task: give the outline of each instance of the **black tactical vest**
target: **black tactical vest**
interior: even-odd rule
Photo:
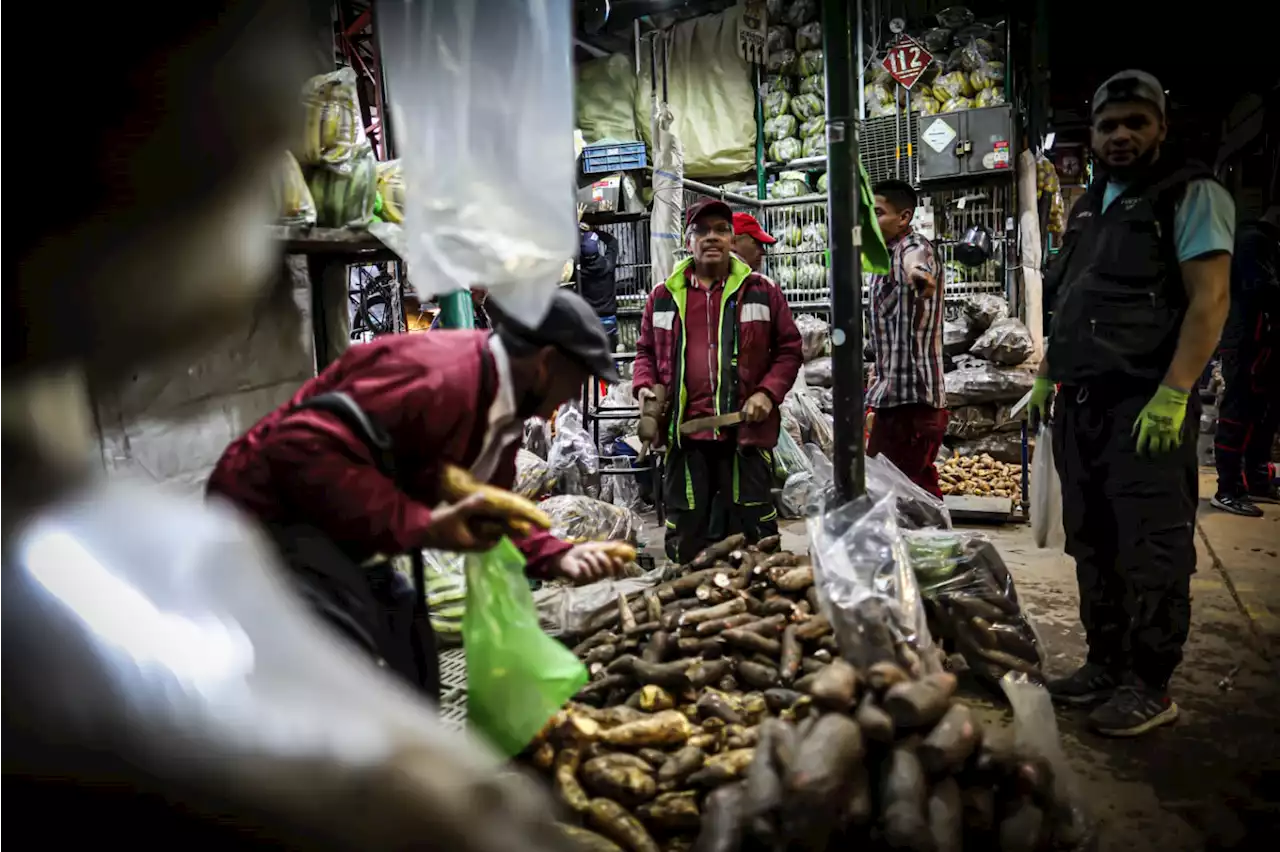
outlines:
[[[1106,182],[1099,179],[1073,207],[1059,255],[1048,270],[1044,284],[1054,307],[1048,357],[1052,379],[1067,384],[1097,383],[1101,381],[1160,382],[1171,363],[1189,302],[1181,274],[1174,241],[1174,214],[1189,181],[1214,178],[1209,168],[1197,163],[1166,163],[1158,161],[1144,180],[1134,183],[1103,212],[1102,205]]]

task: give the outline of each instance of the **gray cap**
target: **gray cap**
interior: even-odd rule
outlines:
[[[571,290],[559,286],[540,324],[532,327],[506,312],[491,298],[486,306],[495,323],[500,336],[514,355],[535,348],[553,346],[593,375],[611,383],[617,383],[620,379],[608,338],[601,320],[583,298]]]
[[[1126,102],[1141,100],[1149,102],[1157,108],[1161,116],[1165,115],[1166,101],[1163,87],[1155,77],[1147,72],[1135,69],[1131,69],[1116,73],[1105,81],[1095,92],[1091,106],[1091,112],[1095,115],[1110,102]]]

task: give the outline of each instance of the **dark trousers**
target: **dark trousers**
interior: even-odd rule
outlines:
[[[728,535],[743,533],[750,544],[778,532],[777,512],[772,500],[773,468],[772,452],[756,447],[741,447],[734,441],[686,441],[670,450],[665,461],[663,483],[667,517],[665,547],[668,558],[681,563],[687,563],[702,549]]]
[[[1239,350],[1224,350],[1222,354],[1222,369],[1225,386],[1218,418],[1214,448],[1218,480],[1218,491],[1223,494],[1264,493],[1270,489],[1269,464],[1273,442],[1280,422],[1280,383],[1276,366],[1269,363],[1271,358],[1279,356],[1269,350],[1246,352]]]
[[[1190,624],[1190,579],[1195,570],[1194,524],[1198,498],[1198,470],[1196,452],[1200,407],[1198,396],[1191,395],[1180,447],[1153,458],[1138,456],[1132,424],[1156,388],[1120,388],[1097,385],[1088,387],[1062,387],[1055,403],[1053,437],[1055,460],[1062,484],[1066,552],[1076,560],[1081,616],[1089,648],[1088,659],[1121,675],[1133,675],[1152,688],[1164,688],[1181,659]]]
[[[943,442],[949,417],[949,411],[922,404],[910,404],[873,410],[875,417],[868,441],[867,452],[868,456],[884,455],[913,482],[935,497],[942,498],[940,483],[935,461]]]
[[[418,605],[420,593],[386,561],[370,566],[361,566],[318,529],[304,525],[272,527],[272,535],[298,592],[317,615],[345,639],[414,686],[434,701],[439,701],[439,671],[433,632],[423,606]]]

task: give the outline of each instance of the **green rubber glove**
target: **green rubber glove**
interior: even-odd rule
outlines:
[[[1030,426],[1033,431],[1038,431],[1040,424],[1048,421],[1051,402],[1056,385],[1049,378],[1043,377],[1037,377],[1034,381],[1028,406]]]
[[[1140,455],[1152,455],[1166,453],[1182,443],[1182,429],[1186,413],[1189,393],[1166,386],[1162,384],[1139,414],[1130,432],[1137,435],[1136,451]]]

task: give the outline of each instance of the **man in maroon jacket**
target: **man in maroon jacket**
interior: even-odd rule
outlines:
[[[352,577],[358,566],[376,554],[393,555],[426,548],[476,552],[493,546],[471,523],[495,512],[484,499],[472,498],[452,506],[441,504],[440,475],[446,462],[469,468],[477,480],[511,488],[525,419],[532,416],[550,417],[560,404],[577,396],[589,375],[618,379],[604,331],[591,308],[575,293],[559,289],[544,320],[532,329],[488,303],[499,331],[448,331],[386,336],[352,348],[226,449],[208,483],[208,493],[226,498],[268,525],[289,565],[323,587],[321,608],[336,621],[346,623],[345,602],[362,591]],[[615,573],[623,567],[597,543],[570,545],[542,531],[515,542],[524,554],[530,576],[563,576],[582,583]],[[387,662],[430,691],[433,676],[405,657],[398,662],[383,655]],[[396,587],[388,595],[402,602],[408,589]],[[390,643],[401,653],[413,641]]]
[[[708,199],[690,208],[686,218],[686,242],[693,256],[677,264],[670,278],[652,291],[643,314],[632,383],[642,403],[660,383],[665,387],[672,411],[665,469],[664,499],[668,515],[666,548],[668,557],[685,563],[712,540],[714,504],[727,510],[726,533],[743,532],[751,542],[777,532],[777,514],[772,502],[773,453],[780,427],[779,405],[792,386],[802,362],[801,338],[780,288],[732,254],[734,238],[733,211],[722,201]],[[682,436],[680,426],[687,421],[741,411],[746,422],[729,428],[711,428]]]

